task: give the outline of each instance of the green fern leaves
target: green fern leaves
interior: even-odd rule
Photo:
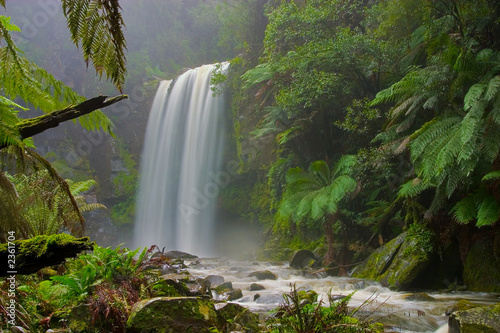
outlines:
[[[73,42],[81,47],[84,59],[87,63],[91,60],[100,77],[105,72],[107,76],[116,86],[121,93],[123,87],[126,70],[125,63],[125,54],[126,44],[122,28],[124,24],[120,6],[118,0],[83,0],[79,1],[69,0],[62,0],[63,11],[67,19]]]
[[[287,172],[286,179],[286,189],[278,211],[278,220],[286,220],[290,219],[294,222],[299,222],[308,219],[315,221],[323,218],[327,215],[332,214],[338,211],[338,205],[346,196],[354,191],[356,187],[356,181],[351,175],[351,168],[355,161],[354,156],[346,155],[339,160],[331,171],[329,167],[325,161],[316,161],[311,163],[307,171],[300,168],[292,168]]]

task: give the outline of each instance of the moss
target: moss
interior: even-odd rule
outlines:
[[[494,333],[500,331],[500,322],[497,320],[500,316],[500,302],[499,304],[488,306],[475,307],[471,309],[452,313],[450,317],[449,323],[451,331],[455,331],[465,333]]]
[[[217,325],[217,315],[212,301],[193,297],[159,297],[138,302],[134,305],[127,323],[127,332],[185,332],[189,330],[199,332],[209,332],[209,328]]]
[[[357,267],[353,273],[354,277],[364,278],[379,281],[384,285],[394,289],[404,290],[412,288],[418,277],[430,264],[430,256],[428,252],[429,248],[422,245],[422,239],[418,236],[414,236],[403,233],[388,243],[383,247],[378,249],[361,264]]]
[[[492,250],[494,243],[493,239],[484,239],[475,243],[471,248],[468,254],[464,267],[464,272],[463,276],[465,285],[472,291],[496,292],[500,292],[500,257],[497,257]]]
[[[42,268],[62,263],[69,257],[74,257],[82,251],[92,249],[95,243],[89,241],[89,237],[76,238],[68,234],[56,234],[54,235],[40,235],[27,240],[18,240],[14,242],[16,250],[16,267],[18,274],[30,274],[35,272]],[[5,257],[5,263],[7,260],[7,243],[0,245],[0,260]]]
[[[391,264],[399,250],[404,240],[405,240],[406,234],[402,234],[395,238],[382,247],[379,248],[370,255],[363,263],[356,267],[355,271],[353,273],[354,277],[376,280],[385,273]]]

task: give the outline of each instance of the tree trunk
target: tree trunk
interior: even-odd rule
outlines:
[[[325,267],[326,267],[331,264],[334,260],[335,256],[334,245],[334,238],[333,225],[336,220],[336,219],[337,213],[328,215],[324,224],[326,241],[327,241],[327,252],[324,259],[324,263]]]
[[[20,121],[16,126],[19,132],[21,140],[31,137],[44,131],[51,128],[57,127],[60,123],[77,118],[90,113],[96,110],[109,106],[122,100],[128,98],[126,95],[121,95],[108,99],[108,96],[103,96],[101,95],[85,101],[77,105],[71,105],[63,109],[51,112],[38,117],[28,119]],[[8,144],[0,144],[0,150],[8,146]]]

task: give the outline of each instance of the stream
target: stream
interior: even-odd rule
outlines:
[[[219,275],[224,277],[225,281],[231,281],[234,289],[242,289],[243,297],[233,302],[241,304],[265,318],[271,310],[279,306],[283,301],[283,294],[290,292],[292,284],[296,286],[297,290],[315,290],[328,305],[327,296],[329,292],[335,295],[348,295],[354,292],[349,307],[356,308],[365,303],[358,312],[357,316],[370,318],[385,325],[385,332],[448,332],[446,311],[452,308],[457,301],[465,299],[475,303],[487,305],[500,302],[500,294],[487,293],[459,292],[446,293],[433,291],[426,293],[434,299],[426,300],[409,300],[405,298],[413,293],[398,292],[390,290],[373,281],[347,277],[328,277],[302,270],[293,269],[285,262],[240,261],[222,258],[211,258],[195,260],[189,267],[189,272],[195,277],[204,278],[210,275]],[[248,277],[251,272],[269,270],[278,276],[277,280],[258,280],[254,277]],[[251,283],[257,283],[265,287],[265,290],[249,291]]]

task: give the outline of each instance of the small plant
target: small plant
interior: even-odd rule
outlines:
[[[336,301],[332,295],[328,295],[329,301],[329,306],[323,306],[323,301],[317,301],[317,294],[313,298],[313,302],[309,299],[305,299],[300,291],[297,291],[294,285],[289,293],[283,295],[284,299],[284,303],[275,311],[273,316],[266,323],[268,333],[286,333],[290,332],[303,333],[323,333],[346,332],[383,332],[377,325],[364,320],[359,320],[353,317],[360,307],[352,311],[349,310],[348,304],[353,294]]]

